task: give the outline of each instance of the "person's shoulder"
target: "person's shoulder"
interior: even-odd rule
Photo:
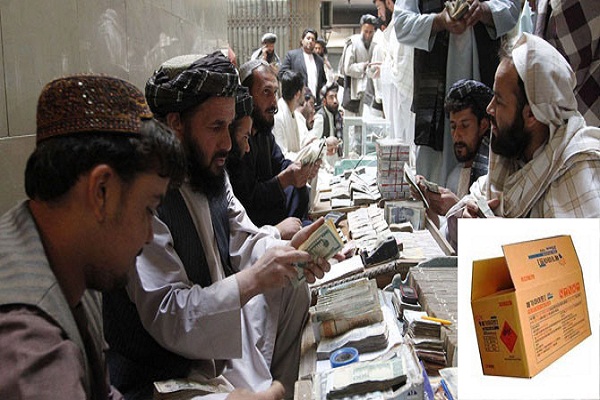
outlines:
[[[7,328],[0,330],[0,336],[11,337],[15,342],[36,340],[40,340],[45,342],[62,341],[65,335],[61,327],[57,324],[55,320],[39,308],[31,305],[18,304],[0,305],[0,325]],[[20,327],[14,330],[9,327]],[[0,342],[4,341],[0,338]]]

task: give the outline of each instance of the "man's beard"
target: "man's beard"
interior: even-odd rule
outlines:
[[[221,168],[217,174],[213,173],[210,169],[211,160],[208,166],[203,166],[206,162],[207,157],[200,148],[188,134],[184,134],[184,146],[186,150],[189,183],[193,190],[204,194],[209,198],[213,198],[224,192],[225,188],[225,177],[224,168]],[[213,158],[222,157],[226,157],[228,152],[221,152],[216,154]]]
[[[368,41],[363,38],[362,39],[363,43],[366,49],[368,50],[372,41],[373,40],[368,40]]]
[[[474,159],[481,144],[481,139],[480,139],[477,144],[476,148],[469,148],[467,144],[464,142],[458,142],[454,143],[454,150],[456,159],[460,162],[467,162]],[[462,145],[462,148],[466,150],[466,153],[463,155],[459,155],[456,149],[457,144],[458,145]]]
[[[500,130],[497,124],[495,124],[495,118],[492,117],[492,121],[496,126],[496,135],[492,134],[491,137],[491,150],[495,153],[510,159],[517,159],[521,157],[531,141],[531,135],[524,130],[524,122],[521,109],[517,114],[511,126],[505,129]]]
[[[339,108],[332,105],[328,104],[325,105],[325,106],[327,110],[331,113],[335,115],[337,113],[338,109]]]
[[[385,19],[384,23],[387,27],[390,23],[393,16],[393,10],[389,10],[386,5],[385,15],[386,21]]]
[[[255,107],[252,112],[253,124],[253,128],[258,132],[271,132],[274,125],[274,118],[270,121],[264,118],[261,112]],[[273,111],[277,112],[277,107]],[[266,111],[273,110],[270,109]]]

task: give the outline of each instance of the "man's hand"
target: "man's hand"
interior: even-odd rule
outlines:
[[[302,228],[302,224],[300,219],[293,217],[288,217],[275,226],[279,231],[283,240],[289,240]]]
[[[310,166],[308,165],[303,166],[300,162],[293,162],[284,170],[279,173],[278,178],[281,186],[284,190],[287,187],[292,185],[297,188],[301,188],[305,186],[308,180],[309,175],[310,171]]]
[[[478,0],[472,0],[468,11],[461,20],[465,22],[467,27],[473,26],[480,21],[486,25],[493,26],[493,21],[491,13],[489,6],[486,2],[481,2]]]
[[[467,26],[465,18],[457,20],[452,19],[445,7],[440,13],[436,14],[432,26],[432,32],[435,33],[440,32],[446,30],[451,33],[456,34],[462,34],[466,30]]]
[[[247,268],[235,274],[240,293],[240,301],[242,306],[246,304],[250,299],[258,294],[267,292],[267,291],[284,287],[297,278],[297,271],[295,266],[301,263],[308,265],[312,262],[312,257],[307,252],[298,250],[290,246],[279,246],[268,249],[250,268]]]
[[[310,181],[315,178],[318,174],[320,168],[322,164],[322,159],[319,158],[319,159],[314,162],[315,163],[310,164],[310,170],[308,178],[308,181]]]
[[[478,218],[479,208],[477,204],[473,200],[468,200],[462,214],[462,218]],[[495,210],[499,206],[500,202],[499,199],[492,199],[487,201],[488,205],[491,210]]]
[[[312,260],[305,268],[305,277],[309,283],[313,283],[316,278],[322,278],[325,273],[329,271],[331,267],[328,261],[318,257],[316,260]],[[311,234],[317,230],[325,221],[323,217],[322,217],[310,225],[305,227],[295,234],[290,243],[295,248],[297,248],[309,238]]]
[[[232,392],[227,396],[226,400],[278,400],[283,399],[285,394],[285,390],[282,384],[278,381],[274,381],[269,389],[265,391],[261,392],[253,392],[247,389],[237,389]]]
[[[439,186],[438,188],[440,193],[431,192],[427,190],[424,191],[425,194],[429,203],[430,209],[438,215],[446,215],[450,208],[460,200],[453,192],[446,188]]]

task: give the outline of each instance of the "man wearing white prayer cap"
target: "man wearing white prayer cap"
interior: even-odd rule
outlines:
[[[468,195],[447,212],[447,217],[452,217],[454,224],[456,216],[475,217],[478,210],[476,203],[477,198],[485,198],[496,216],[502,217],[561,218],[574,217],[591,218],[600,216],[600,129],[586,126],[585,121],[577,109],[577,102],[573,93],[576,83],[575,75],[567,62],[555,48],[541,38],[528,34],[523,34],[509,54],[503,55],[495,76],[494,96],[487,109],[491,117],[492,131],[490,161],[488,173],[473,184]],[[449,239],[453,238],[451,225]]]

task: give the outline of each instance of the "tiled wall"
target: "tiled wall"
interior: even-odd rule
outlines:
[[[5,0],[0,2],[0,141],[0,215],[24,197],[23,178],[25,163],[34,146],[36,101],[43,85],[54,78],[64,75],[83,72],[105,73],[131,81],[142,89],[147,79],[163,61],[180,54],[205,54],[214,50],[227,47],[227,1],[195,0]]]

